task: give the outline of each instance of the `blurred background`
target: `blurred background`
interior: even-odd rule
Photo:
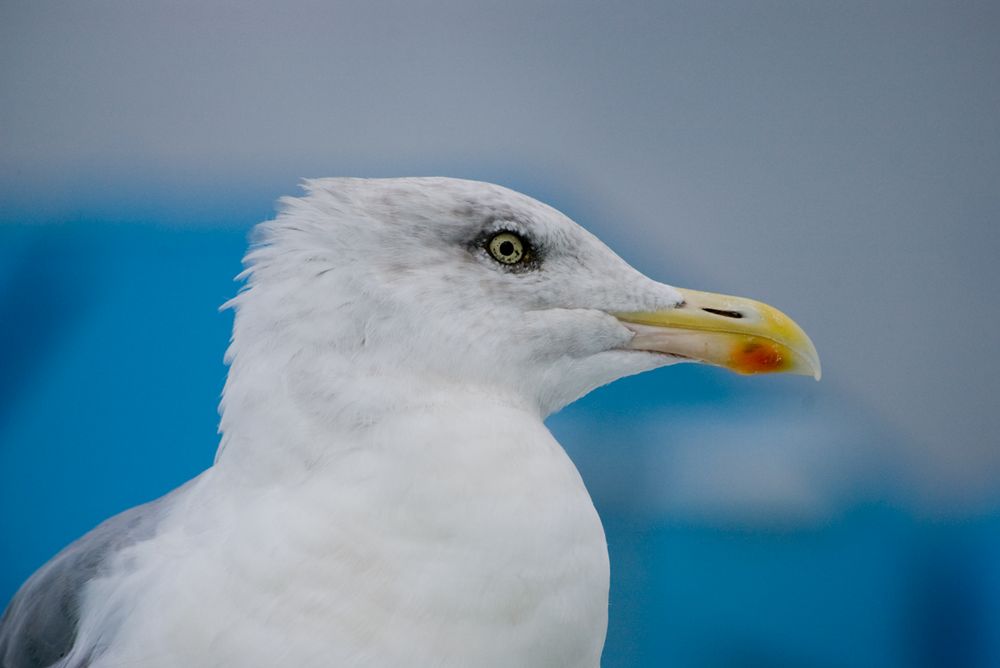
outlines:
[[[159,496],[211,464],[231,314],[216,309],[233,294],[248,229],[273,214],[276,197],[296,193],[301,176],[447,175],[498,182],[556,206],[602,238],[639,269],[665,283],[762,298],[793,315],[813,337],[823,359],[824,379],[736,377],[704,366],[672,367],[604,387],[548,421],[581,470],[606,525],[612,561],[611,608],[605,667],[1000,667],[1000,352],[1000,6],[995,2],[293,2],[8,0],[0,4],[0,605],[57,550],[115,512]]]

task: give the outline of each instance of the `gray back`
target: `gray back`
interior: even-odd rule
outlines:
[[[129,509],[107,520],[65,548],[31,576],[16,593],[0,620],[0,668],[75,668],[88,665],[95,648],[74,648],[79,620],[82,589],[89,581],[103,574],[111,556],[126,547],[148,539],[154,535],[161,520],[177,495],[189,485],[184,485],[165,496],[146,504]],[[66,661],[72,650],[74,657],[70,663]]]

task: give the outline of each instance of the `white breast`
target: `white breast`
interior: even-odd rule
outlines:
[[[467,405],[461,409],[412,411],[381,423],[351,448],[332,448],[337,454],[294,479],[264,486],[235,484],[224,470],[212,471],[161,535],[124,555],[119,575],[94,584],[87,605],[98,607],[117,597],[133,598],[132,614],[115,631],[114,651],[93,665],[196,666],[598,666],[606,631],[609,576],[606,544],[600,521],[576,469],[537,417],[516,409]]]

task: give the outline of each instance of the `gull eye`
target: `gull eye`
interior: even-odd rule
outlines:
[[[487,247],[492,257],[500,263],[510,265],[516,264],[524,258],[525,252],[525,245],[522,239],[516,234],[509,232],[502,232],[493,236],[488,242]]]

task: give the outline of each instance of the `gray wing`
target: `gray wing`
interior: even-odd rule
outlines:
[[[80,597],[83,587],[102,572],[110,557],[122,549],[152,537],[165,513],[175,500],[191,483],[190,482],[161,498],[125,511],[107,520],[65,548],[31,576],[16,593],[0,620],[0,668],[42,668],[51,667],[70,668],[64,660],[74,648],[78,626]],[[75,648],[73,668],[88,665],[91,648]]]

